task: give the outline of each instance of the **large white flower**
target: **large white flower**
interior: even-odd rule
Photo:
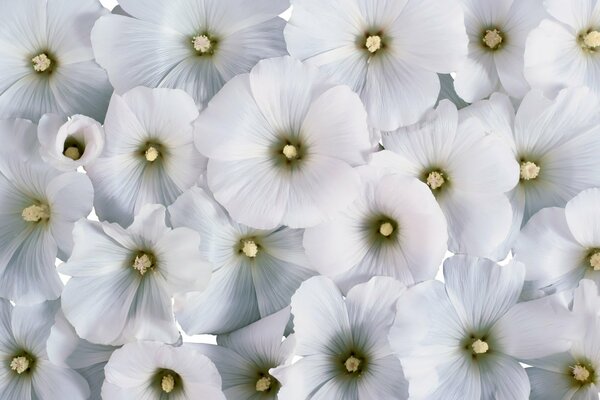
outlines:
[[[386,174],[382,169],[368,166],[359,168],[362,180],[361,194],[349,209],[337,215],[331,220],[306,230],[304,236],[304,245],[308,256],[319,272],[330,276],[340,274],[335,278],[342,290],[346,291],[358,283],[367,281],[374,276],[392,276],[407,285],[434,278],[447,250],[447,227],[444,215],[427,185],[414,178],[393,174]]]
[[[57,256],[64,260],[70,255],[73,244],[72,233],[74,222],[88,215],[92,209],[93,189],[89,180],[85,175],[74,172],[62,173],[40,162],[36,147],[27,149],[13,143],[15,153],[9,155],[0,150],[0,297],[11,299],[18,303],[35,303],[56,298],[60,295],[63,285],[56,271],[55,262]],[[28,128],[14,133],[35,137],[34,127],[22,121],[16,121],[12,124],[0,123],[0,129],[10,126],[20,129]],[[15,141],[25,145],[31,140],[22,138]]]
[[[102,398],[113,400],[146,400],[153,399],[194,400],[198,399],[207,400],[225,400],[225,396],[221,390],[221,379],[215,365],[205,356],[187,345],[177,347],[155,342],[137,342],[127,344],[114,352],[105,368],[106,380],[102,388]]]
[[[203,354],[207,355],[216,366],[221,376],[223,384],[223,390],[228,400],[266,399],[277,400],[279,390],[281,386],[280,382],[270,374],[271,369],[288,364],[292,361],[295,342],[293,335],[282,341],[283,334],[290,319],[290,307],[264,318],[241,329],[226,335],[218,335],[217,340],[218,346],[205,344],[193,345],[188,346],[196,348]]]
[[[326,399],[355,399],[359,400],[407,398],[408,389],[400,361],[393,355],[388,343],[387,335],[393,320],[395,303],[405,290],[405,286],[392,278],[376,277],[351,289],[345,298],[332,281],[325,277],[314,277],[303,283],[292,299],[295,336],[297,342],[296,355],[303,357],[293,364],[271,370],[271,374],[283,384],[278,397],[283,400]]]
[[[511,226],[512,215],[511,206],[505,193],[513,189],[518,181],[519,168],[508,146],[495,136],[486,133],[483,126],[474,118],[460,118],[455,106],[448,101],[442,101],[434,112],[430,113],[423,122],[383,134],[383,145],[388,151],[373,154],[373,165],[384,166],[395,172],[417,178],[426,183],[434,194],[447,220],[449,236],[449,248],[451,252],[491,257],[499,244],[505,240]]]
[[[302,245],[302,230],[281,227],[273,230],[258,230],[234,222],[218,204],[202,189],[196,187],[185,192],[168,210],[173,227],[184,226],[198,231],[202,238],[200,249],[203,255],[214,267],[214,273],[206,290],[202,292],[193,292],[176,298],[176,311],[177,319],[188,334],[224,333],[241,328],[261,318],[280,310],[289,305],[291,297],[303,281],[316,274],[306,257]]]
[[[470,103],[489,96],[493,92],[502,88],[512,97],[522,98],[530,88],[523,73],[525,45],[529,32],[536,27],[545,15],[541,0],[461,0],[465,14],[465,24],[469,38],[469,52],[468,57],[456,71],[455,87],[459,96]]]
[[[410,395],[416,398],[481,400],[496,399],[527,399],[530,387],[525,371],[518,361],[540,358],[569,349],[574,332],[568,310],[553,303],[551,297],[517,304],[523,286],[524,266],[516,262],[502,267],[488,260],[467,256],[454,256],[444,263],[444,284],[437,281],[423,282],[411,288],[398,299],[396,317],[389,336],[391,346],[402,362],[409,384]]]
[[[44,113],[56,113],[66,116],[77,114],[84,114],[103,121],[112,89],[105,71],[95,62],[90,40],[90,33],[95,21],[107,12],[97,0],[22,0],[18,1],[4,0],[0,2],[0,97],[0,118],[23,117],[37,122]]]
[[[151,89],[138,87],[121,96],[113,95],[107,114],[105,125],[106,142],[102,156],[86,168],[96,190],[94,203],[99,219],[118,223],[125,226],[130,224],[135,216],[144,205],[153,203],[168,206],[185,190],[192,186],[205,169],[206,160],[193,147],[192,122],[198,118],[198,111],[191,97],[181,90],[163,89]]]
[[[90,393],[87,383],[78,373],[66,367],[55,364],[49,360],[46,345],[59,303],[57,301],[40,303],[33,306],[19,306],[13,307],[6,299],[0,299],[0,397],[4,400],[31,400],[35,399],[52,400],[64,400],[66,395],[71,400],[87,400]]]
[[[119,4],[129,16],[109,15],[100,19],[92,31],[92,40],[95,54],[99,63],[108,71],[109,77],[117,92],[122,93],[137,86],[178,88],[185,90],[200,104],[206,104],[228,80],[239,74],[248,72],[259,60],[287,54],[283,37],[284,20],[276,17],[290,6],[288,0],[255,0],[250,3],[245,0],[186,0],[171,2],[160,0],[120,0]]]
[[[488,100],[480,102],[462,110],[466,115],[475,116],[486,126],[486,130],[503,138],[512,148],[513,157],[520,165],[520,181],[509,197],[513,207],[513,229],[499,253],[505,254],[512,244],[522,226],[538,211],[547,207],[564,207],[566,202],[583,190],[593,187],[600,187],[600,117],[598,110],[600,105],[596,97],[587,88],[562,90],[555,100],[549,100],[538,91],[532,91],[526,95],[516,114],[510,100],[505,95],[495,94]]]
[[[104,223],[82,220],[76,223],[74,231],[75,244],[72,255],[67,262],[59,267],[60,272],[72,277],[67,283],[62,295],[62,306],[65,316],[74,327],[81,338],[100,344],[118,345],[132,340],[158,340],[168,343],[176,343],[179,337],[172,310],[172,294],[203,289],[207,285],[210,275],[210,266],[204,262],[199,250],[200,240],[197,233],[187,228],[169,229],[165,223],[165,208],[157,205],[149,205],[142,208],[131,226],[125,229],[116,224]]]
[[[350,204],[358,194],[359,178],[353,166],[364,164],[372,146],[366,120],[366,114],[358,96],[345,86],[335,86],[326,79],[319,70],[288,57],[261,61],[249,74],[240,75],[230,81],[212,101],[197,121],[196,144],[200,151],[210,158],[208,166],[208,184],[217,200],[225,207],[234,220],[256,228],[269,229],[282,225],[298,228],[316,225]]]
[[[403,125],[415,123],[435,104],[440,90],[440,83],[436,73],[450,73],[457,69],[467,53],[467,39],[460,4],[454,0],[439,1],[433,0],[384,0],[380,1],[364,0],[334,0],[325,2],[318,0],[292,0],[293,10],[285,35],[290,54],[313,65],[319,66],[338,81],[349,86],[360,95],[368,112],[370,125],[380,130],[391,131]]]
[[[562,89],[569,87],[587,86],[600,96],[600,4],[595,0],[545,0],[543,4],[549,16],[541,22],[537,28],[532,30],[527,40],[525,52],[525,76],[533,88],[542,90],[546,95],[553,97]]]

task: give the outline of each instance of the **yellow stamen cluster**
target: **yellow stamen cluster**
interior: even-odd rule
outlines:
[[[50,210],[48,205],[42,204],[35,204],[25,208],[22,212],[22,218],[27,222],[39,222],[43,220],[48,220],[50,217]]]
[[[348,372],[353,373],[357,372],[361,363],[360,359],[353,356],[350,356],[345,362],[344,364]]]
[[[145,153],[145,157],[148,162],[153,162],[157,160],[160,155],[160,153],[154,146],[150,146],[146,149]]]
[[[491,30],[486,30],[485,34],[483,37],[483,41],[485,45],[489,48],[493,50],[498,48],[502,43],[503,42],[503,38],[500,31],[498,29],[495,29]]]
[[[580,382],[586,382],[590,377],[590,372],[586,367],[579,364],[578,364],[571,368],[572,372],[572,375],[574,379]]]
[[[145,254],[141,254],[141,255],[136,256],[134,261],[132,267],[139,272],[139,274],[143,276],[149,270],[153,267],[153,263],[151,258],[149,255]]]
[[[489,346],[487,342],[480,340],[482,339],[478,339],[471,344],[472,350],[474,354],[484,354],[488,352],[489,348]]]
[[[521,163],[520,168],[520,178],[527,181],[536,179],[539,175],[541,169],[538,165],[533,162],[527,161],[525,161]]]
[[[382,40],[380,36],[376,35],[372,35],[366,38],[365,46],[370,53],[375,53],[382,48]]]
[[[379,232],[382,236],[387,237],[389,237],[394,232],[394,228],[392,224],[389,222],[385,222],[381,224],[379,228]]]
[[[32,58],[33,69],[37,72],[44,72],[48,70],[51,66],[52,64],[52,60],[44,53],[42,53]]]
[[[296,147],[294,145],[288,144],[289,145],[285,145],[282,151],[282,152],[287,159],[290,160],[296,159],[298,156],[298,151]]]
[[[69,158],[75,161],[80,159],[82,157],[78,148],[74,146],[70,146],[72,147],[68,147],[64,152],[64,155]]]
[[[174,390],[175,386],[175,381],[174,377],[170,374],[169,374],[162,376],[161,385],[161,389],[166,393],[170,393]]]
[[[30,365],[30,361],[27,357],[23,356],[19,356],[13,358],[10,364],[10,368],[18,374],[21,374],[25,372],[29,369]]]
[[[203,35],[193,36],[192,41],[195,50],[203,54],[208,53],[212,48],[212,43],[209,37],[205,35]]]
[[[271,378],[266,376],[264,376],[257,380],[255,387],[256,391],[260,392],[264,392],[269,390],[271,386]]]
[[[444,184],[446,182],[442,173],[437,171],[431,171],[427,177],[426,182],[429,187],[433,190],[436,190],[442,187]]]

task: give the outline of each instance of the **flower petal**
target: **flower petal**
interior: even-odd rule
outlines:
[[[592,248],[600,245],[600,214],[598,214],[597,208],[600,201],[600,189],[594,188],[583,191],[566,204],[564,212],[566,218],[566,222],[571,233],[578,243],[585,247]]]

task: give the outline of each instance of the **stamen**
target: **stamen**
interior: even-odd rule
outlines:
[[[441,188],[444,184],[446,182],[444,178],[443,173],[436,171],[431,171],[427,177],[426,182],[429,187],[433,190],[435,190]]]
[[[582,364],[577,364],[571,368],[572,370],[572,374],[574,379],[580,382],[586,382],[590,377],[590,372],[586,367],[581,365]]]
[[[149,146],[145,152],[145,157],[148,162],[153,162],[157,160],[160,155],[160,152],[153,146]]]
[[[539,175],[541,168],[533,162],[527,161],[526,162],[522,162],[520,166],[520,176],[522,180],[526,180],[527,181],[531,180],[536,179]]]
[[[600,271],[600,251],[598,252],[596,252],[590,257],[589,262],[594,271]]]
[[[254,258],[257,256],[258,252],[258,247],[256,243],[252,240],[243,240],[243,244],[242,251],[246,256],[250,258]]]
[[[81,157],[81,155],[78,148],[74,146],[71,146],[66,149],[63,154],[67,157],[75,161],[79,160]]]
[[[132,267],[139,272],[139,274],[143,276],[147,271],[153,267],[153,262],[151,256],[148,255],[144,253],[144,254],[136,256],[136,257],[133,263]]]
[[[385,222],[381,224],[379,229],[379,233],[385,237],[389,237],[394,231],[394,229],[393,225],[389,222]]]
[[[370,53],[375,53],[382,48],[382,40],[380,36],[376,35],[373,35],[366,38],[365,46]]]
[[[212,47],[212,43],[208,36],[204,35],[197,35],[199,36],[194,36],[192,40],[193,42],[194,49],[199,52],[203,54],[204,54],[210,51]]]
[[[257,380],[255,387],[257,392],[264,392],[269,390],[271,386],[271,381],[270,377],[264,376]]]
[[[45,53],[42,53],[32,58],[32,62],[34,70],[37,72],[45,72],[51,67],[52,61]]]
[[[491,30],[486,30],[486,32],[484,36],[483,37],[483,41],[485,45],[489,48],[493,50],[499,47],[503,41],[503,38],[500,31],[498,29],[495,29]]]
[[[296,159],[298,156],[298,151],[296,147],[294,145],[288,144],[289,145],[285,145],[282,151],[282,152],[288,160]]]
[[[174,377],[170,374],[169,374],[162,376],[161,384],[161,388],[165,393],[169,393],[173,391],[175,387],[175,381]]]
[[[477,339],[477,340],[473,342],[471,346],[474,354],[483,354],[488,352],[489,348],[489,346],[487,342],[480,340],[482,339]]]
[[[591,49],[595,49],[595,48],[600,46],[600,32],[593,30],[583,36],[583,42],[586,47]]]
[[[42,204],[39,205],[35,204],[25,208],[22,212],[22,218],[27,222],[39,222],[42,220],[48,220],[50,217],[50,210],[48,205]]]
[[[344,364],[348,372],[354,373],[358,371],[361,363],[360,359],[353,356],[350,356],[345,362]]]
[[[23,356],[19,356],[13,358],[10,364],[10,368],[18,374],[21,374],[25,372],[29,369],[30,365],[30,361],[27,357]]]

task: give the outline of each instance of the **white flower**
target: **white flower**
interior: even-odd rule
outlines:
[[[41,157],[56,169],[64,171],[72,171],[82,166],[90,165],[101,153],[104,146],[104,131],[100,123],[86,116],[76,115],[68,119],[55,114],[45,114],[40,120],[38,130]]]
[[[436,102],[440,89],[440,83],[436,73],[450,73],[457,69],[467,53],[467,38],[463,21],[463,13],[458,1],[414,0],[395,1],[343,0],[322,1],[314,0],[293,0],[293,13],[284,32],[290,54],[313,65],[319,66],[339,82],[346,84],[359,94],[368,112],[370,125],[380,130],[391,131],[401,126],[417,122]]]
[[[0,366],[0,397],[7,400],[29,400],[33,399],[54,400],[64,400],[67,393],[69,400],[87,400],[90,393],[87,383],[78,373],[66,367],[55,364],[48,359],[46,344],[54,320],[54,316],[59,306],[59,302],[46,302],[37,304],[33,306],[19,306],[13,307],[6,299],[0,299]]]
[[[198,111],[191,97],[182,91],[169,89],[150,89],[141,87],[132,90],[121,96],[113,95],[107,114],[105,125],[106,141],[103,153],[95,162],[87,166],[87,170],[96,191],[94,205],[99,218],[125,226],[131,223],[135,214],[146,204],[161,204],[168,206],[185,190],[192,186],[205,169],[206,160],[193,147],[192,123],[198,116]]]
[[[512,148],[513,157],[520,165],[520,178],[519,183],[509,196],[513,209],[512,231],[499,253],[506,254],[520,230],[533,214],[546,207],[564,207],[567,201],[585,189],[600,186],[600,115],[598,111],[600,105],[596,97],[587,88],[562,90],[554,101],[545,98],[539,91],[530,91],[523,100],[516,114],[510,100],[502,94],[494,94],[489,101],[482,101],[460,111],[467,116],[475,116],[486,126],[486,130],[503,138]]]
[[[488,260],[467,256],[453,256],[444,263],[444,284],[435,280],[421,283],[411,288],[398,299],[396,317],[389,336],[391,346],[402,362],[409,384],[410,395],[416,398],[441,399],[526,399],[531,389],[526,374],[519,361],[540,358],[569,349],[574,332],[568,310],[560,308],[549,298],[517,304],[523,286],[524,266],[516,262],[502,267]]]
[[[596,95],[600,95],[600,58],[598,53],[600,44],[600,5],[597,1],[583,0],[546,0],[542,3],[549,15],[542,21],[536,29],[532,30],[527,40],[525,52],[525,76],[533,88],[542,90],[547,96],[554,97],[562,88],[585,86],[589,87]]]
[[[505,240],[511,226],[512,214],[511,207],[505,192],[512,190],[518,181],[519,168],[508,146],[495,136],[486,133],[483,126],[473,118],[460,118],[455,106],[448,101],[442,101],[436,110],[430,113],[426,119],[420,123],[383,134],[382,142],[387,151],[373,154],[374,165],[387,167],[392,171],[417,178],[427,184],[436,198],[447,220],[449,237],[449,251],[491,257],[499,244]]]
[[[202,238],[200,250],[203,255],[214,267],[214,273],[206,290],[202,292],[194,292],[176,298],[176,311],[177,319],[187,334],[224,333],[241,328],[261,318],[280,310],[289,305],[291,297],[303,281],[316,274],[306,257],[302,245],[302,231],[283,227],[269,231],[253,229],[232,221],[221,207],[200,188],[195,187],[186,192],[168,209],[171,222],[174,227],[184,226],[198,231]]]
[[[219,371],[223,384],[223,391],[228,400],[267,399],[276,400],[281,384],[275,377],[270,374],[271,369],[288,364],[292,361],[295,342],[293,335],[282,341],[285,329],[290,319],[290,311],[289,307],[266,317],[243,328],[226,335],[218,335],[217,340],[218,346],[205,344],[196,345],[190,344],[191,348],[196,348],[211,359]]]
[[[3,1],[0,20],[0,118],[23,117],[37,122],[44,113],[55,113],[67,116],[77,114],[89,115],[99,121],[103,120],[112,90],[105,71],[95,63],[90,41],[90,33],[95,21],[107,12],[97,0],[79,0],[75,3],[71,0],[19,0],[21,1]]]
[[[473,102],[489,96],[493,92],[503,88],[511,97],[522,98],[528,90],[529,86],[523,74],[524,62],[525,42],[530,31],[537,26],[545,15],[541,1],[537,0],[461,0],[465,14],[465,23],[469,40],[469,52],[468,57],[456,71],[455,87],[459,96],[468,102]]]
[[[395,301],[405,292],[405,286],[392,278],[376,277],[351,289],[345,298],[332,281],[325,277],[314,277],[303,283],[291,300],[296,342],[296,355],[303,357],[290,366],[279,367],[270,373],[283,384],[278,396],[282,400],[302,400],[310,398],[335,399],[390,399],[407,398],[408,388],[400,362],[392,353],[388,343],[387,335],[393,319]]]
[[[28,149],[15,145],[14,154],[0,156],[0,297],[28,304],[55,299],[60,295],[63,285],[56,271],[55,262],[57,256],[64,260],[70,255],[73,244],[72,233],[74,222],[88,215],[92,209],[93,189],[89,180],[85,175],[74,172],[62,173],[43,164],[33,155],[29,156],[26,151],[33,153],[38,149]],[[15,133],[35,136],[34,127],[32,129]],[[24,123],[17,121],[14,126],[22,128]],[[24,144],[30,140],[20,139]]]
[[[554,354],[544,358],[527,362],[534,367],[526,369],[531,385],[531,400],[550,400],[554,399],[569,400],[594,400],[598,398],[600,390],[600,321],[597,316],[598,309],[586,310],[591,304],[598,305],[598,289],[592,281],[582,280],[579,288],[575,290],[575,298],[573,304],[573,312],[587,311],[592,314],[583,315],[577,338],[572,347],[568,352]]]
[[[221,390],[221,379],[214,364],[206,357],[187,345],[177,347],[155,342],[137,342],[127,344],[114,352],[105,368],[106,380],[102,388],[102,398],[107,399],[138,400],[161,399],[193,400],[197,399],[210,400],[225,400],[225,396]]]
[[[307,255],[319,272],[330,276],[342,273],[335,278],[343,292],[358,283],[367,281],[374,276],[391,276],[408,285],[421,281],[434,278],[447,250],[447,227],[444,215],[427,185],[414,178],[397,175],[390,175],[375,167],[359,167],[362,179],[361,194],[351,207],[328,221],[305,231],[304,240]]]
[[[210,275],[210,267],[203,260],[200,254],[198,233],[186,228],[169,229],[165,223],[165,210],[163,206],[149,205],[142,208],[131,226],[125,229],[116,224],[92,222],[84,219],[76,223],[74,231],[75,246],[68,262],[59,267],[60,272],[72,276],[66,285],[62,295],[62,306],[65,316],[74,327],[81,338],[99,344],[117,345],[132,340],[158,340],[168,343],[176,343],[179,337],[172,310],[172,295],[176,293],[203,289],[207,285]]]
[[[269,229],[282,225],[298,228],[316,225],[350,204],[358,193],[359,177],[352,167],[366,163],[366,158],[372,147],[366,121],[366,114],[358,96],[347,87],[332,85],[316,68],[307,66],[289,57],[261,61],[249,74],[240,75],[230,81],[212,101],[197,121],[196,144],[200,151],[210,158],[208,166],[208,184],[215,197],[236,221],[256,228]]]
[[[287,54],[283,37],[284,20],[276,17],[290,6],[288,0],[255,0],[250,3],[246,0],[213,0],[209,1],[187,0],[172,2],[165,2],[161,0],[120,0],[119,4],[129,16],[109,15],[100,19],[92,31],[92,41],[98,62],[108,71],[109,77],[117,92],[122,93],[137,86],[177,88],[185,90],[200,104],[206,104],[228,80],[239,74],[248,72],[259,60]]]
[[[514,257],[526,265],[526,281],[528,281],[528,290],[541,290],[546,293],[553,293],[575,288],[582,278],[591,279],[600,285],[600,189],[594,188],[582,192],[567,203],[565,208],[552,207],[543,209],[534,215],[525,226],[513,246]]]

